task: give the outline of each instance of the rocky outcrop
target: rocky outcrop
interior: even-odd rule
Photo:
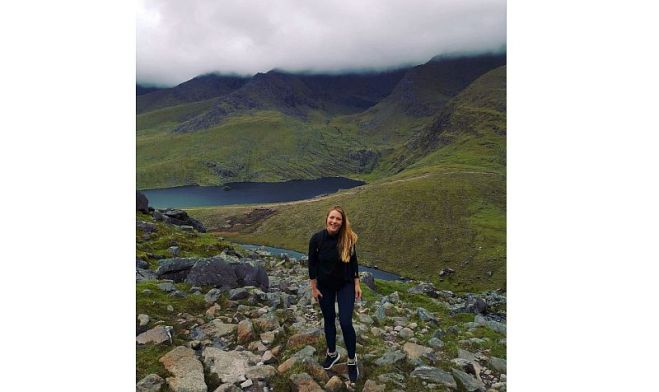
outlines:
[[[169,209],[156,209],[153,213],[153,217],[158,221],[163,221],[163,222],[179,226],[191,226],[198,231],[204,233],[207,231],[203,224],[195,219],[188,216],[187,212],[177,209],[167,208]]]
[[[159,359],[164,366],[173,376],[166,379],[169,386],[174,392],[207,392],[207,387],[204,378],[203,366],[196,356],[194,350],[180,345]]]
[[[149,203],[147,198],[142,192],[138,191],[136,193],[136,210],[141,212],[148,213],[149,213],[149,207],[148,205]]]
[[[254,286],[266,292],[269,287],[269,280],[266,271],[260,266],[255,266],[248,261],[243,261],[227,263],[224,256],[220,255],[212,258],[172,258],[159,260],[156,274],[159,279],[170,279],[176,282],[184,282],[196,286],[211,286],[227,290],[244,286]]]

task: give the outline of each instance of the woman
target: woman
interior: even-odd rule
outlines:
[[[340,324],[348,354],[347,368],[350,381],[354,383],[359,375],[356,358],[356,334],[352,324],[352,315],[354,307],[355,299],[361,299],[362,293],[359,280],[357,258],[355,246],[358,237],[352,230],[348,218],[343,208],[339,206],[333,206],[327,213],[325,224],[325,229],[314,234],[311,238],[309,244],[309,274],[312,296],[320,305],[324,320],[324,329],[327,345],[327,356],[322,366],[326,369],[330,369],[340,359],[340,354],[336,351],[335,302],[338,302]]]

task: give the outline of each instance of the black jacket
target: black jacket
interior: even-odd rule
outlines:
[[[318,285],[322,287],[338,289],[348,282],[354,282],[354,279],[359,277],[356,249],[353,247],[349,263],[345,263],[341,261],[337,246],[338,242],[338,235],[332,236],[325,229],[314,234],[310,239],[309,246],[308,262],[310,279],[317,279]]]

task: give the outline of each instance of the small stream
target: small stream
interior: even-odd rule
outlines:
[[[298,260],[308,255],[292,250],[261,245],[249,244],[238,244],[246,250],[266,252],[274,256],[278,256],[282,254],[286,254],[290,257]],[[393,281],[398,280],[405,281],[409,280],[396,274],[365,266],[360,264],[359,269],[360,272],[369,272],[373,274],[374,278],[384,280]]]

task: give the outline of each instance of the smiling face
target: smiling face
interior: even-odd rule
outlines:
[[[326,223],[326,227],[328,232],[333,235],[338,233],[343,223],[343,219],[341,213],[336,210],[332,210],[327,217]]]

